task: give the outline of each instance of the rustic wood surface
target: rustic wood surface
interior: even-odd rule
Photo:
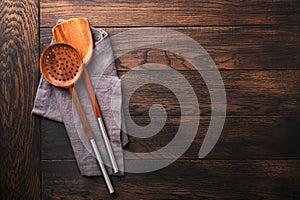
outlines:
[[[285,26],[233,26],[191,27],[172,27],[172,29],[185,34],[192,38],[204,47],[214,60],[219,69],[299,69],[299,57],[300,51],[299,47],[300,43],[300,26]],[[150,62],[155,61],[165,65],[168,62],[166,56],[157,50],[153,49],[151,50],[147,50],[135,52],[131,52],[123,56],[120,60],[118,70],[127,70],[137,65],[146,61]],[[51,29],[46,27],[41,29],[40,35],[41,43],[41,49],[44,49],[48,45],[51,40]],[[104,27],[104,28],[111,36],[126,30],[130,30],[132,28],[118,28]],[[177,70],[193,70],[192,65],[189,69],[178,61],[170,65]],[[95,27],[103,27],[101,24]],[[171,52],[167,56],[172,57]]]
[[[5,0],[0,1],[0,96],[0,162],[0,199],[6,200],[13,199],[39,199],[41,196],[41,186],[40,177],[41,173],[40,164],[40,140],[39,119],[32,117],[31,112],[35,94],[39,79],[39,73],[38,66],[39,57],[38,12],[38,0],[23,0],[19,1]]]
[[[144,174],[126,174],[125,178],[119,177],[113,177],[112,180],[118,192],[115,196],[111,197],[106,192],[102,179],[98,177],[90,178],[80,176],[75,161],[43,161],[44,185],[48,185],[44,189],[44,193],[45,199],[300,199],[299,188],[299,160],[215,160],[205,161],[198,160],[196,161],[177,161],[166,168],[155,172]]]
[[[208,155],[206,159],[231,159],[235,160],[240,159],[268,159],[300,159],[299,142],[299,125],[300,119],[296,117],[290,117],[274,116],[242,117],[233,117],[227,117],[221,137],[212,152]],[[74,156],[67,136],[63,125],[57,122],[46,120],[42,120],[42,154],[44,160],[74,160]],[[126,149],[135,152],[148,152],[161,148],[171,141],[175,134],[180,124],[180,117],[169,117],[164,128],[156,135],[150,138],[144,139],[131,137],[130,144]],[[204,117],[200,119],[200,127],[193,143],[186,153],[180,159],[186,160],[189,159],[197,159],[198,152],[208,128],[209,122],[209,117]],[[134,116],[133,119],[138,125],[145,125],[149,123],[149,117],[141,116]],[[127,123],[129,132],[132,127],[131,123]],[[163,156],[167,159],[173,155],[167,154]],[[193,122],[193,117],[190,117],[190,121]]]
[[[0,20],[1,24],[0,41],[1,54],[0,65],[1,110],[0,139],[0,178],[1,182],[0,199],[100,199],[300,199],[300,193],[300,81],[300,4],[298,0],[259,1],[255,0],[243,1],[220,0],[214,1],[193,1],[183,0],[167,1],[141,0],[118,1],[98,0],[62,0],[20,1],[16,2],[5,0],[0,3]],[[116,60],[118,73],[121,78],[132,68],[145,63],[158,63],[168,65],[175,69],[188,80],[197,95],[201,114],[197,135],[191,146],[176,162],[165,168],[155,172],[140,174],[127,174],[123,177],[112,177],[117,194],[113,196],[108,195],[102,177],[87,178],[80,175],[64,126],[60,123],[43,119],[39,127],[39,119],[30,115],[39,74],[38,67],[38,54],[51,42],[51,29],[59,18],[67,19],[73,17],[87,17],[93,26],[102,28],[112,35],[139,27],[167,27],[185,34],[192,38],[204,47],[214,60],[219,69],[225,85],[227,97],[227,116],[223,131],[217,144],[209,155],[203,160],[198,159],[198,153],[209,125],[211,112],[210,97],[205,83],[192,65],[173,53],[154,49],[145,49],[128,53]],[[129,112],[136,124],[147,125],[150,121],[148,114],[150,107],[157,102],[165,106],[168,116],[165,126],[157,135],[145,139],[130,137],[130,143],[125,149],[135,152],[147,152],[159,149],[169,143],[175,135],[180,123],[181,112],[178,101],[171,91],[161,86],[151,84],[140,87],[130,100]],[[123,83],[124,88],[131,88],[136,80],[140,80],[147,75],[147,67],[133,72]],[[187,122],[194,123],[194,106],[188,106],[189,98],[183,107],[189,109]],[[158,75],[167,75],[163,68],[157,67]],[[178,83],[177,88],[183,91],[187,89]],[[169,159],[173,156],[165,153],[162,158]],[[129,131],[133,124],[127,123]],[[126,159],[145,159],[130,157]],[[215,90],[221,89],[216,85]]]
[[[173,0],[175,1],[130,0],[112,1],[103,0],[83,1],[77,0],[73,1],[63,0],[41,0],[41,26],[53,26],[57,18],[86,17],[91,21],[92,25],[105,26],[196,26],[245,25],[274,25],[299,24],[299,2],[295,0],[263,1],[254,0],[238,2],[228,0],[204,1]]]

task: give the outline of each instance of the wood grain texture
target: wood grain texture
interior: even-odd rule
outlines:
[[[206,158],[207,160],[214,159],[235,159],[269,159],[300,159],[300,148],[298,144],[300,137],[299,133],[300,129],[298,124],[300,123],[299,117],[263,117],[227,117],[221,137],[211,153]],[[62,124],[44,119],[42,121],[42,154],[44,160],[75,160],[65,129]],[[143,139],[130,136],[130,143],[125,149],[129,151],[138,153],[155,151],[163,147],[169,143],[177,133],[181,121],[179,117],[168,117],[167,121],[162,130],[152,137]],[[197,159],[199,150],[207,131],[209,124],[209,117],[203,117],[200,121],[198,132],[194,141],[190,147],[181,158],[185,160],[190,159]],[[140,126],[146,125],[150,122],[150,118],[145,116],[136,116],[132,119]],[[131,133],[133,127],[131,123],[127,123],[128,132]],[[162,156],[166,159],[173,158],[169,153]],[[190,123],[194,122],[194,117],[189,117]],[[137,157],[127,157],[127,159],[137,159]],[[190,130],[185,130],[191,134],[195,134]],[[138,159],[144,159],[139,157]]]
[[[57,0],[53,1],[47,0],[41,0],[41,23],[42,27],[50,27],[55,25],[56,20],[60,18],[87,17],[90,21],[92,25],[111,26],[202,26],[209,26],[214,25],[218,26],[225,25],[252,25],[256,24],[279,25],[298,24],[299,20],[299,1],[295,0],[261,1],[254,0],[238,2],[228,0],[206,1],[195,1],[181,0],[169,1],[133,0],[127,1],[123,0],[119,1],[95,0],[91,1],[65,1]]]
[[[300,63],[299,56],[300,52],[299,48],[300,44],[300,26],[263,27],[257,26],[250,27],[236,26],[234,27],[172,27],[171,29],[187,35],[203,46],[215,62],[219,69],[279,69],[299,69]],[[170,52],[164,52],[153,49],[146,49],[144,50],[134,51],[122,56],[118,61],[118,70],[125,71],[143,63],[152,62],[166,64],[177,70],[195,70],[195,68],[185,61]],[[41,51],[51,42],[51,29],[47,28],[41,28]],[[112,36],[127,30],[131,30],[133,28],[104,28]]]
[[[0,22],[1,26],[0,31],[0,109],[0,117],[1,121],[0,126],[0,150],[1,154],[0,163],[0,173],[1,175],[0,188],[1,199],[39,199],[41,194],[40,181],[40,149],[39,120],[34,118],[31,113],[39,76],[38,69],[39,48],[38,23],[38,0],[24,0],[18,1],[6,0],[2,0],[0,4]]]
[[[93,42],[92,35],[89,23],[87,19],[85,18],[77,18],[73,19],[67,20],[53,27],[52,31],[54,39],[56,43],[60,43],[60,42],[69,44],[70,45],[76,49],[84,63],[88,63],[90,61],[93,51]]]
[[[227,116],[244,116],[281,115],[295,115],[299,116],[300,106],[299,107],[300,95],[299,91],[300,83],[300,72],[297,70],[279,70],[253,71],[236,70],[232,71],[221,71],[221,75],[224,81],[225,88],[227,99]],[[159,104],[163,105],[169,116],[178,116],[182,115],[181,110],[185,108],[187,115],[195,115],[196,111],[193,101],[193,96],[187,91],[191,85],[198,98],[199,108],[202,115],[211,115],[211,105],[210,98],[207,87],[199,74],[192,71],[181,71],[181,75],[172,75],[167,71],[131,71],[131,73],[125,77],[126,73],[119,73],[122,80],[123,98],[123,102],[130,102],[129,107],[124,107],[125,111],[129,110],[129,113],[133,116],[147,116],[150,108],[154,104]],[[136,86],[144,80],[148,80],[151,77],[152,82],[159,82],[171,85],[183,94],[187,94],[179,105],[179,101],[171,89],[155,84],[142,85],[130,96],[128,91]],[[222,103],[221,99],[217,99],[216,106],[216,115],[223,115],[219,108]],[[218,90],[223,90],[221,86],[212,84],[213,92],[218,97]],[[183,77],[188,80],[190,85],[185,85],[180,81],[176,81]]]
[[[74,156],[70,142],[70,141],[67,135],[65,127],[63,123],[56,122],[46,119],[42,118],[41,121],[41,132],[42,136],[41,141],[42,157],[43,161],[45,159],[58,159],[62,158],[67,159],[75,159]],[[56,146],[52,149],[51,146]]]
[[[74,161],[43,161],[43,174],[44,178],[43,195],[44,199],[242,199],[300,199],[299,186],[300,175],[299,170],[300,163],[298,160],[250,161],[229,161],[225,160],[211,161],[197,161],[178,161],[171,165],[161,170],[145,174],[126,174],[125,178],[117,177],[112,177],[117,194],[113,197],[108,195],[104,184],[101,178],[97,177],[92,178],[82,177],[79,173],[76,165]]]
[[[262,1],[258,0],[238,1],[225,0],[207,1],[199,1],[177,0],[173,1],[133,0],[95,0],[89,1],[41,0],[40,49],[42,50],[51,42],[51,28],[59,18],[87,17],[93,26],[105,29],[111,36],[129,30],[140,27],[167,27],[187,35],[203,46],[211,56],[220,70],[225,85],[227,96],[227,115],[225,125],[218,143],[204,160],[198,160],[197,156],[210,122],[211,108],[208,90],[203,80],[190,63],[173,53],[154,49],[145,49],[128,53],[116,60],[119,75],[123,80],[124,91],[135,86],[135,81],[140,82],[150,74],[145,70],[155,70],[152,75],[157,78],[164,76],[165,82],[177,80],[179,76],[172,76],[160,65],[151,67],[145,66],[126,77],[126,73],[138,65],[149,63],[157,63],[170,66],[178,71],[190,84],[196,93],[201,113],[200,125],[194,142],[179,160],[164,169],[149,173],[139,174],[127,174],[123,177],[112,177],[117,192],[117,196],[108,196],[102,178],[96,177],[92,178],[82,177],[79,173],[69,141],[62,124],[44,119],[42,121],[43,192],[43,199],[299,199],[300,153],[299,144],[300,60],[300,26],[300,1],[293,0]],[[156,103],[164,105],[168,115],[165,126],[157,135],[144,139],[131,137],[127,150],[135,152],[147,152],[157,150],[169,143],[176,133],[180,124],[181,110],[177,99],[171,91],[159,85],[149,84],[138,89],[130,99],[124,92],[124,101],[130,101],[129,112],[135,122],[140,125],[147,125],[150,121],[148,114],[150,107]],[[189,109],[187,121],[193,122],[195,106],[189,104],[191,99],[187,98],[183,108]],[[172,82],[182,93],[188,89],[180,83]],[[214,84],[214,93],[219,90],[221,86]],[[164,158],[169,159],[172,155],[164,153]],[[142,159],[135,156],[126,159]],[[129,131],[132,126],[127,120]],[[178,38],[174,42],[183,40]],[[186,131],[193,135],[191,130]]]

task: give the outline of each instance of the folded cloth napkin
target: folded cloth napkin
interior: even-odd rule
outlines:
[[[122,125],[121,88],[120,80],[117,75],[110,41],[106,32],[100,29],[91,28],[95,47],[91,61],[88,66],[88,69],[95,92],[100,105],[104,121],[120,171],[117,175],[124,175],[124,165],[122,147],[127,144],[128,140],[126,133],[121,130]],[[82,175],[89,176],[96,176],[101,175],[101,173],[89,142],[86,137],[76,110],[68,90],[56,87],[51,85],[42,77],[41,77],[36,96],[32,113],[53,120],[64,123],[79,168]],[[101,156],[104,162],[107,166],[111,166],[100,132],[84,82],[80,78],[75,85],[76,90],[94,134],[97,145],[100,151]],[[108,173],[113,174],[111,168],[108,168]]]

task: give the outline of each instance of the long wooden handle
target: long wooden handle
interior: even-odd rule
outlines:
[[[77,111],[78,114],[82,123],[82,125],[89,140],[94,139],[94,137],[90,126],[87,120],[86,116],[79,99],[76,91],[74,87],[69,88],[69,90],[72,97],[74,103],[76,107]]]
[[[93,150],[95,154],[96,158],[98,162],[104,179],[109,191],[110,194],[114,193],[114,190],[112,184],[110,180],[107,172],[104,165],[99,151],[95,141],[94,138],[91,128],[88,122],[85,114],[79,99],[76,91],[74,87],[68,88],[71,95],[77,110],[78,114],[80,118],[86,134],[91,144]]]
[[[99,104],[96,96],[90,79],[87,68],[88,67],[84,66],[84,72],[83,72],[85,84],[87,88],[88,93],[93,106],[94,112],[97,118],[102,118],[102,114],[101,111],[100,106]]]
[[[117,173],[119,170],[113,151],[110,141],[108,137],[102,117],[102,115],[99,103],[98,103],[94,90],[89,76],[88,71],[86,66],[84,66],[84,79],[87,89],[89,96],[93,106],[94,112],[98,120],[100,130],[106,149],[107,150],[110,161],[111,162],[114,173]]]

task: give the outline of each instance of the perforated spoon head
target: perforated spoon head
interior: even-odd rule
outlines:
[[[47,81],[53,85],[58,87],[69,88],[73,87],[75,83],[81,75],[83,68],[83,62],[79,54],[76,49],[69,45],[64,43],[57,43],[51,45],[44,50],[41,56],[40,63],[40,69],[44,77]]]

